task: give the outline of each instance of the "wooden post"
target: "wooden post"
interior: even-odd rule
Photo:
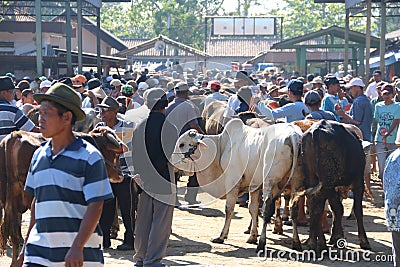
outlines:
[[[381,18],[380,45],[380,70],[382,73],[382,78],[384,81],[386,77],[385,72],[385,54],[386,48],[385,44],[386,24],[386,4],[385,0],[381,0]]]
[[[36,71],[38,76],[42,76],[43,74],[43,67],[42,60],[43,62],[42,43],[42,25],[41,4],[41,0],[35,0],[35,4],[36,28],[36,50],[37,48],[36,57]]]
[[[78,73],[82,74],[83,65],[82,56],[82,49],[83,51],[82,44],[83,40],[82,39],[82,0],[77,0],[77,19],[78,27],[77,25],[78,39]]]
[[[369,64],[370,56],[370,52],[371,32],[371,15],[372,17],[371,8],[371,0],[367,0],[367,9],[366,14],[367,18],[366,25],[366,39],[365,48],[366,46],[365,53],[365,78],[364,83],[367,84],[369,80],[370,76],[370,68]]]

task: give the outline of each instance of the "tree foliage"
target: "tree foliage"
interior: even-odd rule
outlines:
[[[234,12],[227,13],[223,7],[224,0],[134,0],[131,4],[109,3],[104,3],[101,12],[101,20],[102,26],[121,38],[153,38],[161,34],[167,36],[172,39],[202,50],[204,39],[204,16],[209,15],[223,15],[244,16],[248,15],[283,16],[283,37],[287,39],[303,35],[334,25],[345,27],[345,5],[336,3],[326,4],[316,3],[312,0],[308,1],[300,0],[281,0],[277,9],[260,9],[262,0],[236,0],[232,2],[237,4]],[[350,17],[350,29],[365,33],[366,17]],[[372,18],[372,35],[379,35],[379,19]],[[394,18],[392,23],[388,17],[388,30],[397,27],[399,18]]]

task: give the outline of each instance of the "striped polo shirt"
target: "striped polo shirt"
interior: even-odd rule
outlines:
[[[135,123],[128,121],[127,121],[120,119],[116,119],[119,121],[112,128],[120,139],[128,146],[129,150],[126,152],[120,155],[120,163],[121,169],[125,177],[128,178],[126,175],[130,175],[134,173],[133,170],[132,158],[131,151],[131,142],[132,140]],[[102,126],[107,126],[105,122],[100,122],[94,127],[96,128]]]
[[[7,135],[14,131],[19,130],[27,131],[28,132],[32,130],[35,126],[33,122],[27,117],[23,113],[20,109],[14,106],[8,102],[0,98],[0,142]]]
[[[74,240],[79,230],[81,222],[86,212],[89,203],[113,198],[112,192],[102,155],[94,146],[79,137],[54,157],[51,152],[51,140],[45,143],[35,151],[32,159],[25,186],[25,191],[31,194],[36,198],[35,207],[35,216],[36,222],[32,229],[28,238],[25,253],[25,262],[34,263],[47,266],[64,266],[64,259]],[[83,252],[84,256],[84,266],[103,266],[104,262],[102,247],[102,232],[98,224],[85,245]]]

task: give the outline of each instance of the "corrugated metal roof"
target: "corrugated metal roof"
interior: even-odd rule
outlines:
[[[234,39],[222,38],[220,39],[213,39],[209,40],[206,44],[207,48],[206,52],[212,56],[225,57],[230,57],[234,56],[243,57],[253,57],[258,54],[264,52],[269,51],[272,45],[280,41],[280,39]]]

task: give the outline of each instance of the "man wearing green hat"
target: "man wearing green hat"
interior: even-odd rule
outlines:
[[[74,122],[85,120],[85,114],[81,108],[81,96],[66,84],[56,83],[44,94],[36,94],[32,97],[40,104],[39,115],[39,127],[43,137],[50,139],[36,150],[33,156],[27,177],[25,191],[34,196],[31,207],[31,218],[27,235],[18,263],[27,266],[51,266],[65,263],[65,266],[102,266],[104,262],[102,250],[102,233],[98,224],[102,209],[103,201],[113,197],[102,155],[94,146],[73,134],[72,129]]]

